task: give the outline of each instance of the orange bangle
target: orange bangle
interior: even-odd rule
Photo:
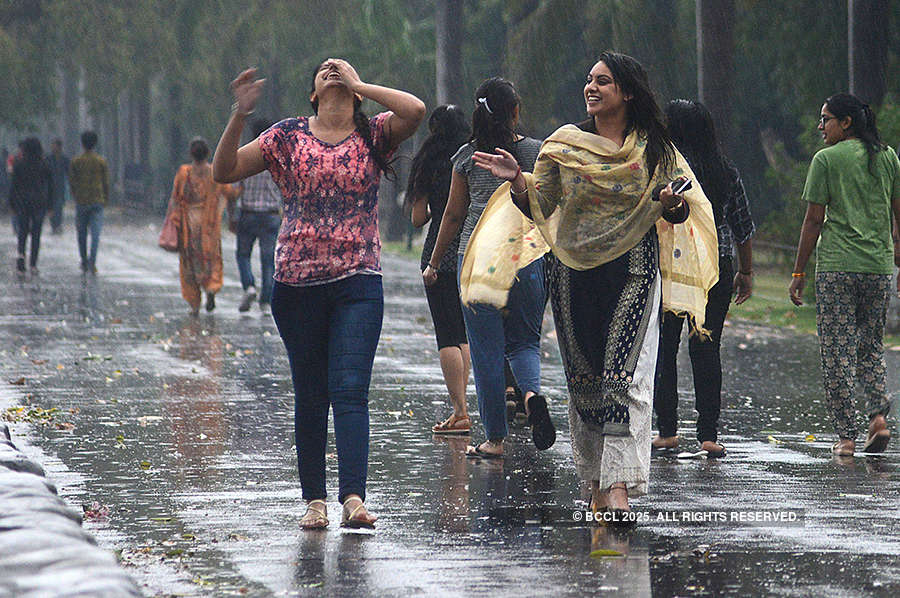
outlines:
[[[792,272],[792,277],[795,278],[804,278],[806,277],[806,273],[804,272]]]

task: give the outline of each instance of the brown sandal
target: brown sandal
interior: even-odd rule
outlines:
[[[361,498],[357,496],[346,499],[342,508],[342,516],[341,527],[353,529],[375,529],[374,521],[377,521],[377,517],[373,517],[370,513],[366,512],[367,518],[360,517],[356,517],[358,512],[365,507],[364,503]],[[355,500],[360,503],[347,515],[346,502],[350,500]]]
[[[458,418],[452,414],[448,419],[433,426],[431,431],[436,435],[469,435],[471,426],[469,416]]]
[[[324,500],[317,499],[307,502],[307,508],[306,512],[299,522],[300,529],[311,530],[317,530],[326,528],[329,524],[325,507],[326,504]],[[324,506],[321,509],[314,506],[317,502]]]

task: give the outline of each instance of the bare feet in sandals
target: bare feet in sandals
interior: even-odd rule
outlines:
[[[356,529],[375,529],[375,524],[378,518],[370,514],[367,510],[362,499],[358,495],[350,494],[344,500],[342,510],[342,516],[341,527]]]
[[[324,500],[316,499],[307,502],[307,508],[306,512],[299,522],[300,529],[309,530],[317,530],[326,528],[329,523],[327,516],[327,507]]]
[[[871,418],[866,442],[863,448],[864,452],[871,453],[879,453],[884,452],[888,445],[891,434],[887,427],[885,416],[879,414]]]
[[[432,429],[433,434],[440,435],[465,435],[470,433],[470,418],[466,415],[458,416],[453,413],[448,419],[433,426]]]

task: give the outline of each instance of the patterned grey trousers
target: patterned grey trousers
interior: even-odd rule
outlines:
[[[856,384],[860,384],[865,401],[868,418],[880,414],[887,416],[891,403],[887,395],[883,335],[892,279],[891,275],[838,272],[816,273],[816,299],[817,323],[826,401],[830,409],[834,428],[840,438],[853,440],[857,438],[856,413],[853,397]]]

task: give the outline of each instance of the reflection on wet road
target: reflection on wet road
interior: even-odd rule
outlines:
[[[48,420],[10,422],[15,437],[41,463],[72,507],[97,501],[111,509],[107,519],[84,523],[103,546],[121,553],[122,562],[149,595],[459,595],[730,595],[896,595],[900,587],[900,515],[897,441],[883,457],[832,460],[829,449],[832,438],[823,400],[815,339],[747,325],[730,325],[723,342],[725,400],[721,437],[730,453],[722,462],[653,459],[650,495],[636,502],[634,508],[661,512],[802,509],[805,525],[762,526],[739,522],[677,523],[653,519],[626,533],[575,522],[585,508],[569,454],[563,374],[550,319],[546,317],[543,381],[560,434],[556,446],[541,454],[532,447],[529,431],[517,425],[504,461],[471,461],[462,456],[465,439],[433,438],[428,429],[448,408],[416,261],[385,256],[386,317],[370,395],[372,430],[368,504],[380,518],[375,535],[340,532],[336,488],[329,486],[329,530],[302,534],[296,526],[302,512],[292,435],[293,398],[285,353],[270,316],[237,313],[240,291],[230,248],[234,237],[225,236],[226,284],[214,314],[191,318],[179,293],[176,258],[155,248],[155,230],[111,219],[105,229],[97,279],[79,275],[74,238],[48,236],[43,246],[41,279],[17,279],[12,272],[12,240],[1,242],[8,259],[0,274],[8,292],[0,299],[0,326],[5,339],[0,370],[7,381],[25,376],[25,384],[0,395],[0,413],[17,404],[57,409]],[[690,372],[682,372],[681,438],[693,439]],[[898,353],[888,353],[889,389],[900,389]],[[328,480],[337,480],[333,447],[327,456]],[[470,383],[470,409],[475,411],[474,388]]]

